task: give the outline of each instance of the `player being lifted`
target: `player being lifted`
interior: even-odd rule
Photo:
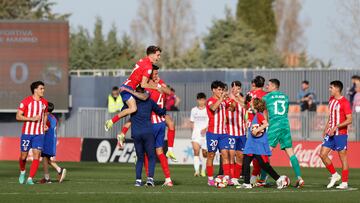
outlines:
[[[348,189],[348,172],[347,149],[348,127],[352,122],[352,112],[351,107],[349,102],[342,94],[343,85],[341,81],[331,81],[329,89],[330,93],[331,97],[330,97],[328,106],[330,114],[323,133],[324,141],[320,152],[320,156],[324,164],[332,176],[330,182],[327,186],[327,188],[332,188],[336,182],[342,179],[342,183],[335,188],[342,189]],[[329,156],[328,156],[331,150],[338,152],[342,165],[342,177],[336,171]]]
[[[241,95],[241,89],[242,85],[240,81],[233,81],[231,84],[230,95],[229,93],[229,98],[235,105],[234,111],[226,110],[227,126],[227,132],[229,136],[229,147],[230,145],[229,152],[230,170],[231,182],[235,185],[241,185],[238,181],[240,177],[242,168],[243,156],[243,151],[245,146],[246,140],[246,127],[245,114],[246,110],[244,107],[244,99]]]
[[[121,87],[122,87],[120,91],[121,97],[126,107],[123,108],[121,112],[116,115],[111,119],[105,122],[105,131],[109,131],[112,128],[113,124],[120,120],[120,119],[137,111],[137,105],[132,93],[135,92],[137,86],[139,85],[143,88],[154,89],[158,89],[157,87],[149,84],[149,79],[152,72],[152,65],[160,60],[161,50],[158,46],[149,46],[146,51],[147,56],[144,58],[139,60],[136,64],[132,72],[127,80],[123,83]],[[124,87],[131,90],[129,91],[122,91]]]
[[[155,139],[155,146],[156,154],[159,160],[165,177],[165,181],[164,186],[172,187],[173,185],[170,176],[170,172],[167,158],[164,154],[163,150],[166,124],[165,123],[165,116],[162,115],[160,116],[154,112],[152,112],[151,117],[151,121],[153,128],[153,135]],[[164,101],[165,97],[164,92],[170,92],[165,83],[159,78],[158,71],[159,67],[153,65],[153,71],[151,75],[151,79],[149,82],[150,85],[158,87],[158,90],[150,89],[146,89],[150,95],[150,99],[154,101],[161,109],[165,107]],[[125,135],[123,132],[118,139],[121,146],[125,137]],[[127,129],[132,125],[131,122],[127,122],[125,125]],[[135,92],[134,95],[139,98],[140,93]],[[145,168],[147,168],[147,161],[145,157]],[[132,91],[128,89],[124,89],[124,91]],[[138,110],[141,111],[141,109]]]
[[[267,117],[269,121],[268,136],[269,144],[272,151],[280,142],[280,148],[285,151],[289,158],[297,179],[296,183],[296,187],[299,188],[304,185],[304,181],[301,176],[300,166],[297,158],[294,153],[292,146],[292,141],[289,122],[288,116],[289,102],[288,96],[279,90],[280,85],[280,81],[277,79],[270,79],[267,86],[268,93],[262,98],[266,104],[267,113]]]
[[[201,148],[203,157],[202,159],[201,176],[205,177],[206,175],[205,171],[206,167],[206,163],[207,151],[205,135],[208,124],[208,117],[206,107],[206,94],[201,92],[197,94],[197,101],[198,105],[196,107],[192,108],[190,116],[190,120],[192,124],[192,134],[191,141],[194,153],[194,167],[195,171],[194,176],[199,176],[200,174],[199,170],[200,168],[200,150]]]
[[[16,120],[23,122],[22,133],[21,137],[20,144],[21,153],[19,161],[20,170],[19,183],[22,184],[25,182],[25,169],[28,153],[30,149],[32,149],[33,157],[33,161],[30,168],[30,172],[26,184],[34,185],[33,178],[36,174],[39,165],[39,161],[41,153],[43,149],[43,143],[47,119],[46,115],[48,104],[47,100],[43,98],[45,89],[45,84],[41,81],[37,81],[32,83],[30,87],[32,95],[27,97],[23,100],[21,102],[18,108],[16,116]]]
[[[212,97],[207,100],[206,106],[207,112],[209,119],[208,130],[206,133],[206,139],[208,151],[207,161],[207,165],[208,185],[213,186],[215,185],[213,177],[214,170],[213,163],[216,151],[219,149],[220,153],[221,151],[222,162],[225,178],[229,180],[230,178],[230,168],[228,151],[229,149],[229,138],[226,132],[226,114],[227,108],[234,108],[234,103],[230,104],[225,102],[226,97],[227,93],[224,90],[225,84],[220,81],[213,81],[211,85],[212,93]]]

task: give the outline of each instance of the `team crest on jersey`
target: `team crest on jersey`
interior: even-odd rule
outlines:
[[[22,103],[20,103],[20,108],[24,108],[24,104]]]
[[[152,72],[152,70],[150,68],[148,71],[148,74],[151,74]]]

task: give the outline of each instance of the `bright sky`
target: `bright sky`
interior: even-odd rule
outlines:
[[[114,22],[120,34],[125,32],[130,33],[130,24],[132,20],[136,15],[138,6],[138,0],[132,0],[128,1],[124,0],[87,0],[86,3],[77,3],[73,0],[56,0],[57,4],[54,8],[54,12],[65,13],[72,13],[70,20],[70,25],[76,28],[79,24],[92,31],[96,16],[100,16],[104,24],[104,33],[106,33]],[[306,43],[307,50],[309,55],[327,61],[331,60],[335,66],[348,67],[353,65],[344,58],[344,56],[337,52],[334,46],[334,40],[336,36],[332,31],[331,26],[331,20],[338,17],[336,10],[336,0],[302,0],[303,4],[302,19],[309,22],[305,32]],[[211,24],[213,19],[224,17],[224,11],[226,6],[230,8],[235,12],[237,0],[192,0],[195,14],[195,25],[196,33],[201,36],[208,32],[208,28]]]

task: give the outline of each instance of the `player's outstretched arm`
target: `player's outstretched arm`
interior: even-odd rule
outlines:
[[[21,121],[37,121],[41,119],[41,117],[42,116],[38,115],[34,117],[26,117],[22,114],[24,114],[24,112],[20,110],[18,110],[16,116],[16,120]]]

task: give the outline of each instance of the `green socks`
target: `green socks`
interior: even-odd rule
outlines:
[[[294,171],[297,178],[301,177],[300,165],[299,164],[297,157],[294,155],[290,157],[290,161]]]

